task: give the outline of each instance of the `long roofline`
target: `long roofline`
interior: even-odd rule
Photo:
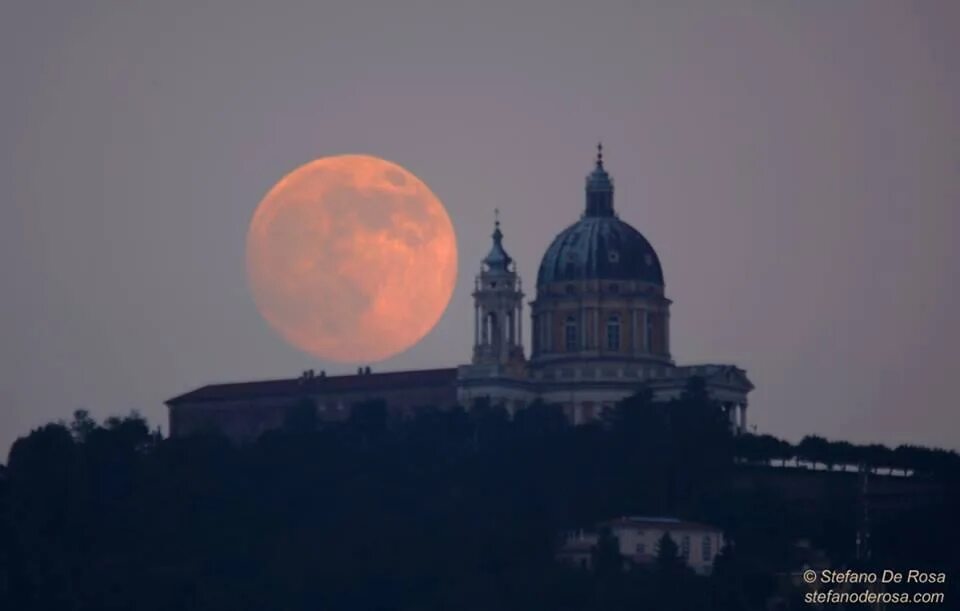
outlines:
[[[250,397],[252,393],[262,397],[291,397],[301,393],[305,390],[316,392],[345,392],[378,389],[388,389],[407,384],[420,386],[429,385],[442,385],[456,383],[457,367],[440,368],[326,376],[302,377],[208,384],[166,400],[163,404],[170,406],[196,401],[206,402],[231,400],[240,397]]]

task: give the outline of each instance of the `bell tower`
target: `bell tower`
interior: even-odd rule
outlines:
[[[524,354],[522,336],[523,295],[521,282],[512,259],[505,250],[502,243],[503,234],[500,229],[498,209],[495,213],[495,227],[492,237],[493,244],[489,252],[482,262],[481,270],[475,280],[475,289],[473,294],[475,309],[474,342],[472,364],[477,365],[524,365]]]

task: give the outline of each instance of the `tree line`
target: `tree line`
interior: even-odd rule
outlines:
[[[957,469],[960,464],[960,457],[955,451],[905,444],[893,448],[880,444],[856,445],[843,440],[833,441],[814,435],[808,435],[796,444],[768,435],[744,434],[736,438],[735,455],[744,462],[815,467],[822,466],[828,470],[843,466],[855,466],[876,474],[919,474],[948,473]]]
[[[571,427],[558,406],[537,403],[510,418],[503,409],[482,401],[470,407],[425,408],[412,419],[396,420],[382,400],[356,404],[345,422],[321,423],[302,404],[290,410],[286,426],[241,446],[214,434],[165,439],[136,414],[99,423],[81,411],[71,421],[48,424],[15,441],[0,475],[0,608],[23,610],[284,610],[383,611],[480,610],[763,609],[782,587],[784,572],[797,569],[796,542],[803,539],[824,550],[835,565],[856,565],[855,540],[860,508],[846,491],[827,489],[826,512],[811,516],[770,489],[737,486],[737,458],[752,441],[733,437],[721,410],[709,400],[702,385],[694,382],[683,396],[669,403],[655,403],[645,390],[621,402],[596,423]],[[605,555],[611,546],[601,546],[592,571],[556,562],[560,533],[622,515],[674,516],[721,526],[728,541],[710,577],[695,576],[667,549],[652,566],[632,566]],[[957,569],[958,510],[956,461],[932,470],[948,492],[934,504],[873,522],[873,560],[887,567]]]

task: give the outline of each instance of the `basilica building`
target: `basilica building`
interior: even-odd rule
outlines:
[[[492,236],[492,247],[474,284],[475,321],[472,363],[458,368],[458,399],[465,405],[482,396],[516,410],[536,399],[562,405],[570,421],[581,424],[599,416],[602,409],[633,393],[642,383],[652,390],[656,399],[666,400],[680,395],[693,375],[705,379],[710,394],[728,410],[732,425],[738,430],[746,429],[747,395],[753,387],[742,370],[732,365],[675,365],[670,352],[670,300],[666,297],[663,270],[655,250],[642,234],[619,217],[614,206],[614,184],[603,163],[602,147],[598,147],[595,167],[586,180],[584,209],[580,219],[558,234],[543,256],[537,275],[535,300],[531,301],[532,346],[527,360],[522,343],[523,293],[514,262],[505,249],[498,221]]]
[[[309,401],[322,421],[344,419],[353,403],[373,398],[384,398],[392,410],[409,414],[424,406],[471,405],[480,398],[502,405],[512,414],[536,400],[560,405],[569,420],[576,425],[599,417],[603,410],[645,385],[658,401],[679,397],[693,376],[703,379],[710,395],[725,410],[736,433],[747,430],[747,394],[754,388],[743,369],[727,364],[676,365],[670,352],[670,307],[659,257],[646,238],[618,215],[614,205],[614,183],[605,167],[600,145],[594,167],[586,179],[582,217],[559,233],[544,254],[537,273],[535,298],[530,302],[531,345],[528,357],[523,341],[524,295],[515,262],[507,251],[498,219],[495,223],[491,247],[474,282],[473,348],[469,364],[448,368],[402,372],[371,373],[368,367],[351,376],[318,376],[310,372],[293,379],[210,385],[168,400],[171,435],[178,436],[213,428],[241,441],[282,425],[290,406]]]

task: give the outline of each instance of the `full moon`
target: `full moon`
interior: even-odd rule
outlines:
[[[246,260],[249,284],[257,307],[266,321],[290,344],[320,359],[353,363],[380,361],[408,349],[424,337],[438,322],[451,299],[457,271],[457,245],[452,223],[441,201],[419,178],[395,163],[367,155],[341,155],[317,159],[292,171],[273,186],[256,208],[247,233]]]

